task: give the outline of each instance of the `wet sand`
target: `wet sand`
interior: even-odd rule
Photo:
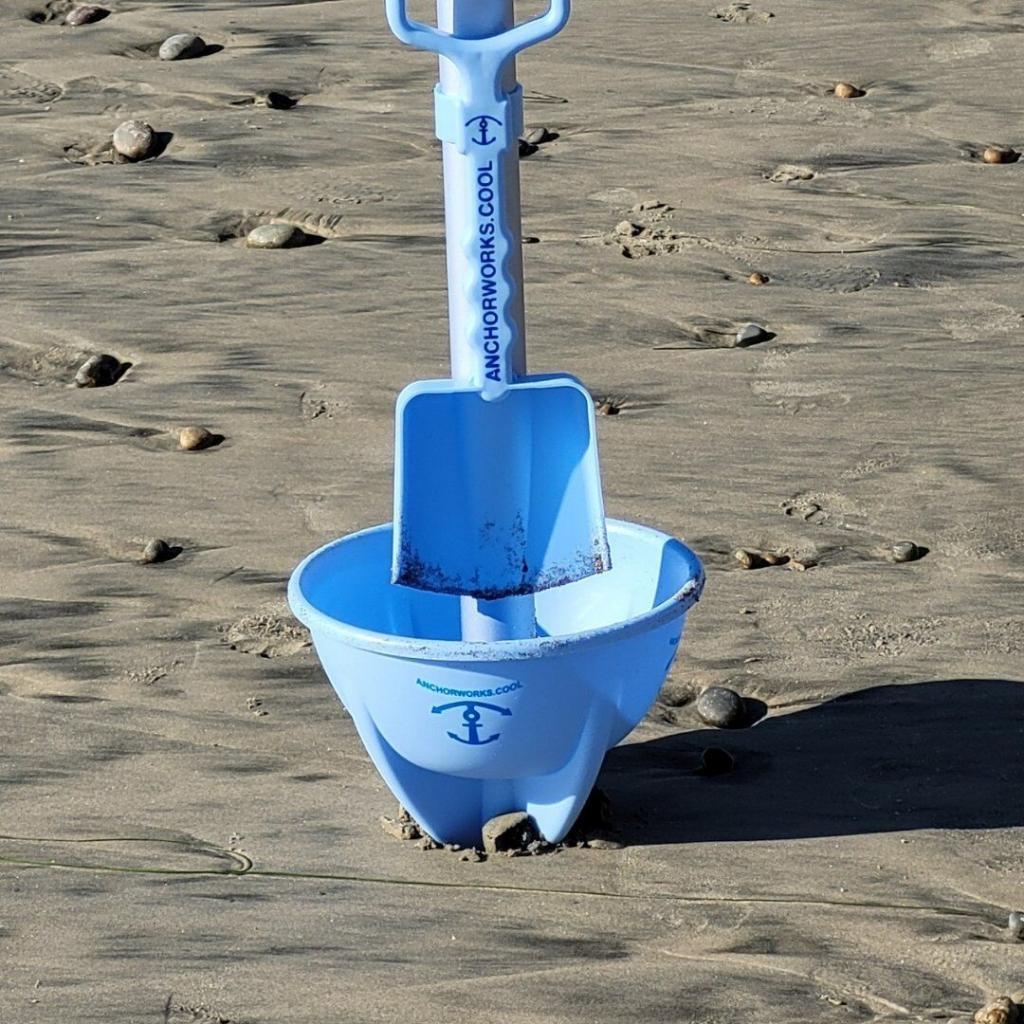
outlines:
[[[1020,392],[1022,163],[985,163],[985,148],[1024,145],[1014,73],[1022,55],[1024,15],[1015,2],[756,0],[751,4],[582,3],[564,35],[521,59],[529,124],[551,134],[523,162],[531,367],[575,372],[619,414],[598,417],[607,511],[682,535],[704,559],[710,579],[660,703],[608,762],[601,776],[623,847],[470,863],[385,836],[377,817],[395,809],[282,599],[290,568],[321,542],[390,517],[393,396],[409,380],[444,375],[446,363],[439,154],[430,126],[431,61],[392,42],[377,2],[118,4],[102,22],[66,28],[57,8],[13,0],[0,11],[0,276],[4,313],[0,329],[0,567],[0,1019],[6,1022],[446,1022],[461,1016],[520,1024],[947,1020],[1024,986],[1024,946],[1005,939],[1007,912],[1024,904],[1020,858],[1024,539]],[[716,732],[698,722],[691,700],[708,684],[733,686],[768,712],[753,728]],[[162,138],[159,157],[131,164],[105,156],[113,129],[130,118],[147,121]],[[324,241],[274,252],[245,249],[245,231],[275,218]],[[72,388],[76,368],[97,352],[131,364],[110,387]],[[175,32],[198,32],[214,51],[193,60],[158,62],[154,48]],[[784,553],[808,567],[740,568],[735,548]],[[706,746],[728,749],[736,770],[713,778],[697,770]],[[185,452],[177,438],[185,426],[204,425],[219,443]],[[928,550],[921,560],[895,564],[887,551],[906,539]],[[252,101],[271,88],[299,100],[291,110]],[[746,322],[767,328],[763,342],[731,344]],[[143,548],[161,538],[174,557],[143,564]],[[841,81],[865,95],[836,97]]]

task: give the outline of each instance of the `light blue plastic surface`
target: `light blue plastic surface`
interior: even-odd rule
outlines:
[[[445,190],[452,380],[413,383],[402,393],[397,412],[393,579],[411,586],[491,601],[521,595],[603,571],[609,563],[591,397],[574,378],[526,377],[519,199],[518,138],[522,128],[522,94],[509,63],[519,51],[556,33],[569,18],[569,0],[554,0],[545,15],[511,28],[511,4],[503,0],[464,0],[441,5],[455,31],[436,30],[408,19],[404,0],[387,0],[387,14],[393,30],[405,43],[438,53],[446,63],[435,97],[436,128],[444,144]]]
[[[375,764],[397,798],[432,837],[442,842],[479,845],[482,825],[495,814],[526,809],[548,841],[559,841],[572,825],[590,791],[606,752],[637,724],[656,697],[680,642],[686,612],[698,598],[705,579],[698,559],[685,545],[666,535],[638,525],[609,520],[613,569],[535,595],[538,637],[487,643],[463,642],[459,598],[392,584],[390,577],[392,530],[389,524],[346,537],[314,552],[294,571],[288,597],[295,615],[309,627],[320,659]]]
[[[414,383],[401,393],[396,416],[395,522],[343,538],[310,555],[292,574],[288,597],[295,615],[309,627],[323,667],[349,712],[374,763],[395,795],[429,834],[439,841],[478,845],[483,824],[496,814],[525,809],[548,841],[559,841],[577,818],[607,752],[638,723],[656,697],[680,642],[686,613],[699,596],[705,579],[698,558],[680,542],[651,529],[604,519],[592,399],[571,376],[526,376],[517,139],[522,127],[522,91],[515,82],[514,53],[557,32],[569,16],[569,0],[554,0],[546,15],[514,28],[513,0],[438,0],[439,30],[408,20],[404,0],[386,0],[389,22],[402,40],[442,57],[434,108],[444,155],[452,378]]]
[[[511,594],[528,594],[606,570],[609,560],[591,398],[579,381],[563,376],[529,378],[510,385],[501,400],[487,402],[478,390],[445,380],[420,382],[405,389],[399,398],[397,417],[402,424],[396,448],[396,515],[403,529],[395,534],[395,558],[402,567],[400,582],[423,589],[491,600]]]

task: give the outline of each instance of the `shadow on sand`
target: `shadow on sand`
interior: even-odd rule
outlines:
[[[1005,680],[960,679],[916,684],[878,686],[848,694],[818,706],[764,719],[748,730],[703,729],[616,748],[609,753],[597,783],[611,798],[619,838],[630,845],[785,839],[924,829],[1000,828],[1024,825],[1024,683]],[[732,773],[712,777],[700,773],[701,751],[708,747],[725,748],[737,759]]]

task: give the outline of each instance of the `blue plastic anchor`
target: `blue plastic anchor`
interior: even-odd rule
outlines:
[[[438,841],[478,846],[483,824],[498,813],[525,809],[551,843],[562,839],[583,807],[607,751],[633,729],[654,701],[678,649],[687,612],[700,595],[705,578],[698,558],[682,542],[639,525],[604,519],[592,399],[582,385],[571,377],[526,374],[519,209],[518,137],[522,130],[522,90],[515,81],[514,56],[525,47],[554,35],[569,19],[569,0],[553,0],[546,14],[516,27],[512,0],[440,0],[438,29],[408,19],[404,0],[386,0],[388,20],[399,39],[441,56],[434,114],[444,153],[452,379],[413,383],[398,397],[394,522],[343,538],[311,554],[292,574],[288,596],[295,615],[309,627],[321,662],[384,780],[428,834]]]

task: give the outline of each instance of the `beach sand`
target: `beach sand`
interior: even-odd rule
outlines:
[[[662,698],[601,774],[623,847],[470,863],[385,836],[377,817],[395,808],[283,599],[289,570],[326,540],[390,518],[394,395],[406,382],[447,373],[439,150],[431,128],[432,59],[397,46],[375,1],[118,3],[96,24],[63,26],[60,6],[9,0],[0,12],[0,480],[0,1019],[4,1024],[446,1022],[687,1024],[947,1020],[1024,986],[1024,945],[1006,939],[1007,912],[1021,906],[1024,543],[1020,380],[1023,163],[985,164],[986,146],[1024,146],[1015,69],[1024,55],[1024,7],[1009,0],[752,0],[752,4],[581,2],[565,34],[520,59],[529,123],[555,134],[522,162],[531,368],[575,372],[620,414],[598,417],[607,512],[683,536],[710,575]],[[722,732],[700,725],[691,699],[709,684],[729,685],[768,710],[756,727]],[[140,163],[111,163],[109,137],[128,118],[152,124],[163,151]],[[324,243],[274,252],[245,249],[245,230],[275,219],[296,224]],[[71,388],[77,366],[97,352],[131,364],[112,387]],[[197,31],[212,51],[191,61],[159,62],[153,50],[167,35]],[[785,553],[809,567],[741,569],[734,548]],[[704,747],[728,749],[736,770],[711,778],[697,771]],[[176,431],[205,425],[216,444],[182,452]],[[737,348],[728,341],[749,320],[766,327],[765,340]],[[907,539],[928,550],[918,561],[893,563],[888,548]],[[271,88],[298,99],[293,109],[268,109],[253,98]],[[163,538],[176,558],[143,565],[143,546]],[[835,83],[852,82],[864,96],[838,99]]]

